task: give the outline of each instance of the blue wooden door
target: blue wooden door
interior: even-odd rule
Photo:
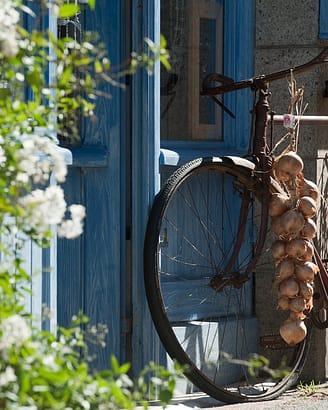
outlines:
[[[65,186],[66,195],[69,203],[81,203],[85,205],[87,215],[83,235],[74,241],[58,240],[58,324],[68,326],[73,315],[81,311],[90,318],[90,325],[102,323],[107,326],[106,348],[91,346],[91,353],[96,355],[94,366],[100,368],[108,367],[110,354],[115,354],[119,360],[124,360],[125,339],[124,316],[124,306],[126,275],[125,209],[126,187],[125,171],[126,157],[125,146],[126,136],[125,131],[127,126],[124,107],[126,95],[121,89],[108,84],[103,88],[112,98],[98,98],[94,121],[82,122],[79,146],[71,149],[73,156],[73,164],[70,168]],[[81,18],[82,29],[93,29],[98,31],[102,40],[106,43],[112,66],[120,64],[125,59],[125,3],[114,0],[97,0],[95,12],[88,13]]]
[[[142,69],[130,78],[124,78],[125,89],[109,86],[105,91],[111,94],[111,99],[98,99],[95,121],[82,123],[80,146],[72,149],[73,158],[65,188],[69,202],[79,202],[86,206],[87,216],[83,236],[75,241],[59,240],[58,245],[58,323],[64,325],[69,325],[72,316],[81,310],[89,317],[91,324],[104,323],[108,328],[105,349],[94,347],[90,351],[96,355],[94,366],[101,369],[108,366],[110,355],[115,354],[120,361],[130,361],[137,372],[158,355],[159,345],[148,310],[143,283],[143,241],[149,209],[159,185],[159,154],[160,150],[159,129],[159,62],[151,77]],[[82,27],[96,29],[107,46],[112,66],[118,66],[128,58],[131,50],[142,50],[145,36],[160,44],[159,0],[135,0],[120,2],[113,0],[97,0],[95,14],[86,15],[81,21]]]
[[[152,77],[142,70],[127,80],[125,90],[109,86],[104,90],[111,94],[111,99],[99,99],[95,121],[82,123],[80,146],[72,149],[73,161],[65,187],[69,202],[80,202],[86,206],[87,216],[84,232],[81,238],[73,241],[59,240],[58,245],[58,323],[68,325],[72,316],[81,310],[90,318],[91,324],[102,323],[107,325],[106,349],[92,348],[97,357],[94,365],[101,368],[108,366],[110,354],[114,353],[121,361],[130,360],[137,371],[151,360],[161,361],[163,352],[150,318],[143,285],[143,243],[148,214],[154,196],[160,185],[160,173],[163,179],[178,164],[210,152],[220,155],[227,153],[244,153],[248,144],[249,108],[249,95],[246,90],[225,97],[225,103],[237,116],[237,121],[227,117],[218,118],[211,107],[210,115],[205,116],[210,123],[218,124],[223,120],[224,128],[220,138],[215,138],[215,128],[210,127],[209,138],[199,140],[197,132],[203,133],[203,128],[194,125],[193,138],[181,140],[176,134],[171,138],[160,141],[162,107],[160,91],[162,87],[158,63]],[[153,0],[118,2],[114,0],[96,0],[96,13],[84,16],[82,27],[96,28],[107,45],[113,67],[125,60],[130,50],[140,50],[145,36],[159,43],[161,29],[160,8],[165,1]],[[253,2],[223,1],[212,2],[191,0],[183,3],[191,5],[217,3],[216,8],[221,7],[224,28],[221,39],[224,51],[222,68],[226,75],[239,79],[252,75]],[[201,14],[192,14],[204,33],[214,29],[206,7]],[[198,87],[196,83],[190,90],[189,100],[198,98]],[[200,65],[192,74],[193,82],[199,78]],[[209,65],[214,64],[209,51],[206,56]],[[193,58],[200,59],[200,54],[194,50]],[[200,112],[191,105],[188,112]],[[168,105],[170,95],[165,96]]]

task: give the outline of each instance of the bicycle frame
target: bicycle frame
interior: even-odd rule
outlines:
[[[255,125],[253,143],[253,148],[251,154],[256,165],[255,178],[258,178],[256,171],[258,171],[264,187],[268,188],[263,191],[262,202],[261,219],[257,243],[254,254],[247,267],[245,272],[239,273],[239,277],[234,279],[215,283],[215,278],[210,285],[218,291],[228,284],[232,284],[237,287],[245,281],[254,269],[262,252],[267,231],[269,217],[268,212],[271,191],[270,193],[269,187],[272,186],[272,172],[273,158],[267,144],[267,138],[268,116],[270,109],[268,99],[270,82],[285,78],[292,74],[297,74],[308,71],[316,65],[328,62],[328,46],[320,54],[308,62],[296,67],[259,76],[237,82],[233,82],[233,80],[220,74],[212,73],[207,76],[203,82],[203,86],[202,95],[213,96],[246,88],[250,88],[259,93],[257,103],[255,107]],[[314,258],[319,268],[318,279],[318,283],[321,290],[322,302],[322,306],[320,310],[311,312],[311,318],[315,326],[321,329],[328,328],[328,272],[322,261],[316,248],[314,246],[315,252]],[[241,244],[244,238],[246,218],[242,216],[247,214],[241,211],[241,218],[239,223],[240,229],[237,240],[236,253],[239,249],[238,244]],[[233,254],[225,270],[226,275],[232,269],[234,256]],[[219,86],[210,86],[214,83],[223,83]],[[314,298],[320,299],[320,294],[316,294]],[[324,317],[322,320],[322,310],[324,310]],[[220,103],[221,107],[226,108]]]

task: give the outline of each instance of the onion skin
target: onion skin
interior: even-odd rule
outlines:
[[[295,274],[297,279],[304,282],[312,282],[314,279],[315,274],[317,273],[319,269],[317,265],[315,263],[311,262],[306,262],[302,263],[296,263],[295,266]]]
[[[274,193],[271,197],[269,205],[269,215],[272,217],[279,216],[289,209],[288,197],[284,195],[278,193]]]
[[[289,310],[289,305],[290,299],[286,296],[283,295],[278,298],[278,304],[277,309],[284,310]]]
[[[305,299],[307,300],[311,298],[312,298],[314,292],[313,287],[310,283],[306,282],[300,282],[299,285],[300,289],[299,294],[301,296]]]
[[[288,319],[280,328],[280,334],[283,339],[286,343],[290,345],[294,345],[299,343],[304,340],[307,334],[307,330],[306,326],[302,320],[298,319],[294,320]]]
[[[287,242],[283,240],[276,240],[271,247],[271,250],[273,257],[276,261],[280,261],[282,259],[287,256],[286,251],[286,244]]]
[[[307,247],[305,254],[300,257],[299,259],[303,261],[309,261],[309,262],[313,260],[314,252],[314,248],[311,242],[307,240],[306,241],[306,249]]]
[[[308,218],[306,219],[313,218],[316,214],[317,210],[316,203],[311,197],[307,196],[302,196],[299,200],[297,207],[298,210],[303,214],[304,218]]]
[[[272,232],[276,234],[277,236],[281,237],[284,233],[284,227],[281,222],[281,216],[279,217],[274,217],[272,220],[271,224],[271,228]]]
[[[281,215],[276,223],[276,228],[278,232],[284,231],[278,236],[283,236],[288,238],[292,237],[296,235],[301,231],[305,224],[305,220],[301,212],[297,210],[293,209],[288,211]]]
[[[290,300],[289,307],[291,311],[298,313],[300,313],[304,311],[306,307],[306,301],[303,297],[299,296],[297,296],[297,297]]]
[[[289,258],[285,258],[287,259],[284,259],[278,264],[276,274],[276,278],[278,281],[282,281],[289,278],[294,275],[295,269],[295,264],[293,260]]]
[[[294,238],[296,239],[291,239],[286,245],[286,252],[289,257],[297,259],[302,257],[306,253],[307,249],[307,245],[305,240],[301,238]]]
[[[307,196],[311,197],[316,203],[318,200],[320,195],[318,186],[313,182],[305,179],[304,177],[299,178],[301,179],[298,185],[298,196],[300,197]]]
[[[297,296],[299,291],[299,287],[298,283],[295,279],[291,278],[288,278],[280,282],[278,289],[280,295],[283,296],[293,297]]]
[[[314,238],[315,237],[317,232],[317,228],[315,223],[312,219],[308,218],[307,218],[303,227],[300,233],[300,236],[304,238],[310,239],[310,240]]]
[[[284,154],[277,159],[274,165],[274,169],[276,178],[280,181],[286,182],[297,176],[303,169],[304,164],[302,159],[299,155],[292,151]]]

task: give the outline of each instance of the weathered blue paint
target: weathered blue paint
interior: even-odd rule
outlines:
[[[320,12],[319,19],[319,31],[318,36],[319,34],[319,39],[328,39],[328,0],[320,0],[320,7],[319,14]]]
[[[149,210],[156,192],[159,188],[159,124],[160,118],[159,105],[160,101],[159,90],[159,67],[157,63],[154,76],[149,76],[144,72],[139,72],[132,80],[132,156],[132,237],[132,290],[133,312],[132,345],[134,370],[138,370],[151,360],[156,360],[161,353],[157,337],[150,318],[143,285],[143,250],[144,236]],[[131,2],[132,12],[132,49],[138,49],[142,43],[146,36],[159,44],[160,30],[160,4],[159,0],[147,0],[142,2],[134,0]]]
[[[60,239],[58,243],[58,324],[68,324],[72,316],[82,309],[85,314],[91,318],[91,323],[105,323],[109,330],[106,349],[93,349],[97,356],[95,367],[107,367],[110,354],[115,354],[120,361],[131,360],[134,370],[138,370],[151,360],[160,361],[163,352],[149,315],[143,284],[143,252],[144,236],[149,210],[160,184],[159,164],[160,154],[160,123],[159,66],[157,63],[153,77],[142,71],[129,78],[130,84],[125,91],[107,86],[112,98],[99,100],[96,112],[97,122],[84,122],[82,129],[82,146],[73,150],[73,164],[70,168],[65,188],[68,201],[82,203],[86,206],[87,216],[84,233],[81,238],[71,241]],[[96,13],[88,15],[84,24],[99,31],[102,39],[107,43],[112,65],[117,64],[124,60],[126,41],[131,34],[131,49],[139,50],[145,36],[159,43],[160,29],[160,0],[152,0],[121,2],[114,0],[97,0]],[[252,75],[254,2],[235,2],[225,1],[227,31],[225,35],[225,73],[239,79]],[[188,145],[188,151],[183,143],[169,142],[165,148],[172,149],[171,165],[211,152],[219,155],[244,152],[247,146],[249,119],[249,100],[247,95],[240,94],[236,105],[236,96],[227,97],[226,103],[237,115],[237,122],[227,120],[223,142]],[[129,13],[131,17],[131,33],[125,23]],[[131,8],[125,11],[127,5]]]
[[[107,344],[105,349],[95,347],[90,351],[98,356],[93,365],[98,368],[108,367],[110,355],[115,354],[120,361],[122,359],[121,326],[122,321],[121,302],[125,272],[125,150],[124,117],[121,113],[121,106],[124,94],[119,88],[108,85],[102,90],[111,94],[112,99],[98,98],[96,112],[96,121],[89,122],[85,121],[82,128],[81,148],[73,150],[73,164],[70,169],[65,188],[68,201],[81,203],[86,206],[87,216],[83,236],[73,241],[59,240],[58,245],[58,322],[67,325],[73,315],[82,310],[90,319],[91,324],[104,323],[108,326]],[[123,28],[124,24],[124,2],[100,0],[96,4],[96,11],[88,13],[83,23],[86,28],[96,29],[107,46],[113,67],[124,60]]]

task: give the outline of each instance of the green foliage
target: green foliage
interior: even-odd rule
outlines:
[[[297,389],[302,395],[307,396],[312,396],[316,394],[318,392],[319,386],[315,384],[314,380],[310,380],[312,381],[309,383],[303,383],[301,380],[297,386]]]
[[[115,357],[111,357],[109,369],[95,374],[89,372],[87,362],[80,359],[80,351],[86,351],[85,335],[76,319],[74,326],[69,329],[59,329],[58,336],[45,332],[36,332],[19,346],[13,344],[7,351],[6,363],[7,373],[7,383],[0,392],[0,407],[8,409],[18,406],[33,406],[38,409],[133,409],[139,404],[146,408],[150,398],[154,397],[154,393],[158,394],[161,403],[164,407],[171,400],[175,385],[176,376],[167,370],[152,363],[144,369],[138,377],[134,380],[128,376],[130,365],[126,364],[120,365]]]

